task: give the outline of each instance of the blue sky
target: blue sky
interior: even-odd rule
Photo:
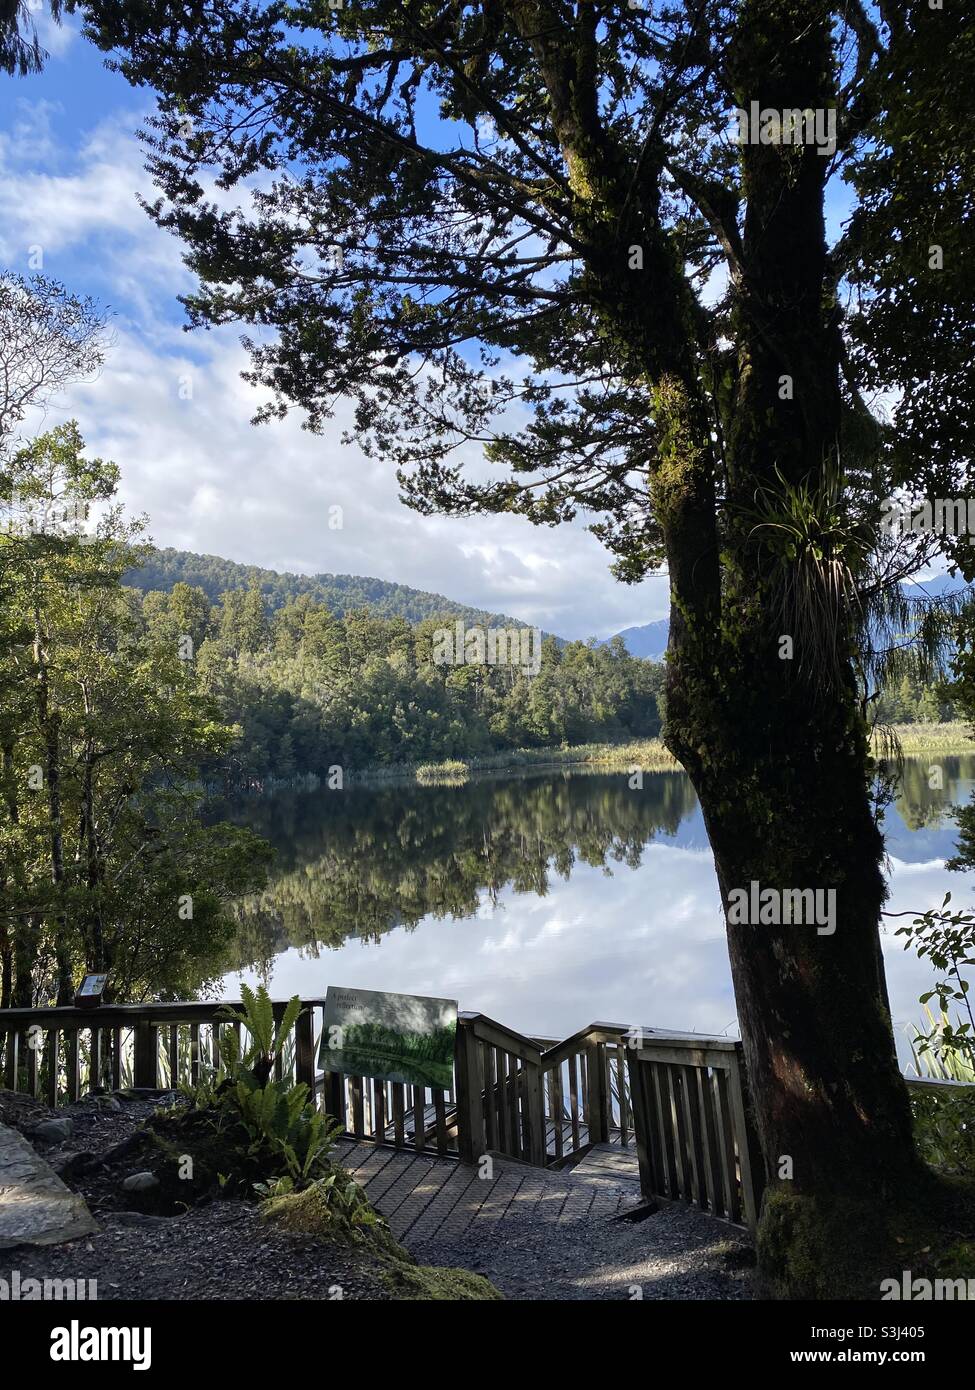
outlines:
[[[420,518],[399,503],[393,470],[341,445],[342,410],[327,435],[313,438],[296,419],[255,428],[249,422],[259,398],[238,379],[245,362],[236,331],[186,334],[177,295],[191,286],[175,240],[152,225],[135,199],[152,193],[136,132],[152,104],[151,93],[130,88],[80,36],[74,18],[61,31],[42,21],[42,40],[52,55],[42,75],[0,80],[0,258],[6,267],[27,274],[40,253],[43,272],[94,298],[111,313],[112,345],[99,380],[72,389],[47,412],[47,424],[76,416],[92,452],[115,459],[123,473],[122,497],[132,512],[148,514],[154,541],[277,569],[374,575],[518,617],[569,637],[600,636],[662,616],[667,608],[667,580],[654,578],[635,588],[616,583],[609,573],[609,556],[583,526],[536,528],[518,518]],[[330,508],[341,507],[342,529],[329,529]]]
[[[256,428],[248,423],[260,398],[238,378],[246,361],[235,330],[186,334],[177,295],[191,286],[176,240],[152,225],[135,198],[153,193],[136,132],[153,105],[151,93],[129,87],[80,36],[76,18],[58,29],[41,18],[41,39],[51,56],[42,75],[0,79],[0,260],[22,274],[35,267],[96,300],[110,313],[112,343],[99,380],[75,388],[48,411],[47,423],[76,416],[92,451],[115,460],[123,472],[122,498],[133,512],[147,513],[154,541],[278,569],[375,575],[514,616],[569,637],[601,636],[661,617],[667,612],[667,582],[659,576],[633,588],[612,580],[607,554],[580,522],[554,529],[533,527],[520,518],[420,518],[399,503],[393,470],[338,442],[349,413],[340,409],[327,434],[313,438],[294,419]],[[342,529],[328,528],[333,508],[341,507]],[[832,203],[834,225],[844,200],[839,189]]]

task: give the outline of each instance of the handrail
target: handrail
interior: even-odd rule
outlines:
[[[738,1041],[720,1036],[660,1029],[639,1025],[627,1025],[598,1021],[592,1022],[564,1040],[554,1040],[538,1037],[530,1038],[478,1012],[463,1012],[458,1018],[473,1027],[480,1037],[496,1046],[505,1044],[486,1035],[491,1032],[517,1045],[530,1055],[534,1053],[539,1063],[545,1070],[565,1060],[590,1043],[635,1039],[633,1047],[648,1045],[663,1047],[674,1045],[684,1049],[692,1043],[707,1051],[734,1052]]]
[[[149,1002],[144,1004],[104,1004],[94,1008],[79,1008],[71,1006],[28,1008],[7,1008],[0,1010],[0,1032],[20,1030],[36,1022],[47,1028],[99,1027],[105,1024],[143,1022],[170,1024],[184,1022],[207,1022],[223,1008],[244,1009],[243,1000],[222,1000],[210,1001]],[[324,1006],[324,998],[301,998],[302,1007]]]
[[[457,1080],[463,1156],[469,1161],[496,1149],[508,1156],[540,1166],[573,1161],[597,1143],[607,1142],[614,1133],[622,1145],[628,1145],[632,1132],[629,1090],[623,1044],[634,1032],[630,1026],[593,1022],[563,1041],[528,1037],[480,1013],[466,1012],[458,1017]]]
[[[514,1042],[526,1050],[541,1055],[541,1049],[534,1040],[528,1037],[480,1012],[473,1012],[465,1011],[458,1014],[458,1023],[477,1028],[485,1032],[492,1031],[504,1037],[506,1041]]]

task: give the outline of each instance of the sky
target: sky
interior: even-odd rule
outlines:
[[[351,412],[340,409],[321,437],[302,431],[299,418],[257,427],[249,423],[261,397],[239,379],[247,360],[235,328],[186,333],[178,294],[193,288],[176,239],[153,225],[136,198],[153,194],[137,132],[152,107],[151,93],[131,88],[82,37],[72,16],[59,29],[39,15],[40,36],[51,57],[40,75],[0,78],[0,264],[22,275],[38,268],[79,295],[91,295],[109,315],[112,343],[98,379],[73,388],[47,410],[46,426],[76,417],[92,454],[115,460],[122,472],[121,498],[134,514],[147,514],[154,542],[278,570],[368,575],[434,592],[476,607],[510,615],[568,638],[602,637],[667,615],[669,585],[661,575],[629,587],[612,579],[608,553],[579,521],[555,528],[536,527],[519,517],[424,518],[402,505],[392,467],[339,442]]]

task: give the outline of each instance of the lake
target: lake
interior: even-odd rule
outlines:
[[[735,1009],[715,872],[699,806],[686,774],[644,774],[642,788],[631,788],[626,774],[546,771],[480,778],[459,786],[382,785],[268,795],[222,808],[222,814],[270,839],[278,852],[269,887],[259,898],[242,901],[234,969],[222,980],[222,997],[238,996],[240,980],[266,982],[274,997],[323,995],[328,985],[444,996],[526,1033],[563,1038],[594,1020],[736,1035]],[[885,811],[891,912],[936,907],[949,889],[956,903],[971,901],[971,876],[945,870],[957,838],[950,807],[967,803],[975,786],[975,757],[931,757],[907,762],[898,800]],[[883,945],[901,1062],[909,1062],[908,1028],[922,1016],[917,996],[931,985],[930,969],[903,947],[890,921]],[[928,788],[928,767],[937,761],[943,768],[943,791]]]

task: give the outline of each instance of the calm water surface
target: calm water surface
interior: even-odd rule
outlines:
[[[223,813],[269,838],[278,852],[270,886],[260,898],[242,903],[238,966],[221,984],[225,998],[238,994],[240,980],[267,982],[274,996],[323,994],[329,985],[448,996],[524,1032],[563,1037],[594,1020],[736,1034],[735,1009],[715,872],[697,798],[684,773],[644,775],[642,790],[630,789],[626,774],[544,773],[436,787],[401,786],[283,794],[252,800]],[[957,838],[950,807],[969,802],[975,783],[975,757],[943,759],[944,791],[928,788],[929,758],[908,762],[899,798],[885,815],[891,912],[937,906],[949,889],[957,903],[975,898],[973,877],[945,870]],[[894,922],[883,939],[888,981],[902,1059],[908,1061],[907,1027],[921,1016],[918,995],[930,985],[930,971],[893,936]]]

